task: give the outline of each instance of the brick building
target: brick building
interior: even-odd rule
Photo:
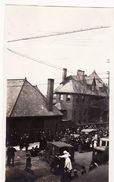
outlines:
[[[109,99],[108,90],[107,86],[105,84],[95,71],[90,75],[89,76],[85,75],[84,71],[80,70],[77,71],[77,75],[73,75],[67,76],[67,69],[63,69],[63,75],[62,79],[63,79],[59,86],[55,89],[56,102],[56,106],[63,114],[64,115],[63,120],[65,123],[74,123],[77,125],[85,125],[89,123],[93,123],[97,124],[101,123],[108,123],[108,112],[109,108],[108,99]]]

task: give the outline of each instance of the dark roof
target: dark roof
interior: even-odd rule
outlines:
[[[55,93],[71,93],[84,94],[89,95],[104,96],[108,96],[108,89],[104,83],[101,79],[94,70],[93,73],[91,75],[87,76],[82,80],[78,79],[77,75],[73,75],[66,77],[65,81],[61,83],[60,84],[55,90]],[[95,89],[92,89],[92,86],[96,86],[95,87]],[[94,85],[93,84],[94,82]]]
[[[22,117],[39,116],[60,116],[62,115],[60,111],[54,106],[53,107],[53,111],[48,111],[47,104],[47,100],[37,87],[37,88],[32,85],[25,79],[11,79],[7,81],[7,117]]]

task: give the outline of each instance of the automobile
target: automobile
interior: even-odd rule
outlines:
[[[96,165],[96,168],[98,164],[99,165],[107,163],[109,159],[109,138],[101,138],[100,141],[100,145],[95,147],[94,147],[92,155],[92,159],[90,167],[91,168],[93,164],[94,168]]]
[[[104,137],[100,139],[100,146],[109,147],[109,138],[108,137]]]
[[[59,141],[55,141],[53,142],[49,142],[47,143],[47,147],[46,151],[45,160],[49,163],[50,167],[50,171],[55,174],[60,174],[61,168],[62,163],[64,162],[64,158],[62,159],[59,158],[60,155],[63,155],[63,151],[65,151],[65,150],[69,152],[71,156],[71,158],[70,156],[72,163],[74,160],[74,147],[71,145],[64,142]]]
[[[85,172],[85,167],[80,164],[76,163],[74,159],[74,147],[70,144],[64,142],[58,141],[54,141],[56,142],[48,142],[46,151],[45,155],[46,153],[46,160],[49,164],[50,166],[50,170],[53,174],[60,175],[61,171],[61,163],[63,166],[64,160],[66,159],[62,158],[59,158],[59,155],[63,155],[63,151],[65,150],[69,152],[71,156],[71,158],[70,156],[72,164],[73,170],[72,168],[71,173],[72,179],[78,177],[78,171],[79,173],[81,172]]]
[[[95,135],[97,131],[97,129],[93,129],[87,128],[88,129],[83,129],[81,130],[81,134],[86,134],[86,135],[90,134]]]
[[[56,142],[48,142],[47,146],[49,155],[49,157],[52,157],[58,155],[63,155],[63,151],[66,150],[70,153],[72,162],[74,159],[74,147],[70,144],[64,142],[58,141],[54,141]]]

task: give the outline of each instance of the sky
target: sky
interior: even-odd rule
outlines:
[[[111,33],[112,23],[114,19],[114,10],[109,8],[87,8],[65,7],[53,7],[31,6],[14,6],[6,6],[5,15],[5,27],[6,35],[5,37],[7,42],[6,47],[6,52],[5,56],[6,64],[6,77],[9,79],[21,78],[25,78],[29,81],[34,85],[38,85],[39,89],[45,94],[47,89],[47,79],[52,77],[55,81],[55,89],[62,80],[62,68],[67,68],[68,72],[66,73],[69,75],[73,74],[74,75],[76,74],[78,69],[84,70],[87,75],[91,74],[95,70],[103,80],[106,84],[108,80],[107,71],[110,71],[111,53]],[[92,30],[84,31],[54,36],[32,39],[16,41],[11,41],[19,39],[42,36],[64,32],[71,32],[73,31],[89,29],[90,28],[99,28]],[[101,28],[106,27],[108,28]]]

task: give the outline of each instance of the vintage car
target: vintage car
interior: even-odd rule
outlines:
[[[100,139],[100,146],[109,147],[109,138],[107,136],[106,138],[104,137]]]
[[[95,135],[97,131],[97,129],[93,129],[87,128],[88,129],[83,129],[81,130],[81,134],[86,134],[86,135],[90,134]]]
[[[47,146],[49,155],[49,157],[53,157],[54,156],[55,158],[56,154],[58,157],[58,155],[62,155],[64,150],[66,150],[70,153],[72,162],[74,159],[74,147],[71,145],[64,142],[58,141],[55,142],[48,142]]]
[[[70,159],[71,157],[71,161],[74,161],[74,147],[71,145],[64,142],[58,141],[54,141],[56,142],[48,142],[46,151],[45,160],[49,163],[50,167],[50,171],[55,174],[60,174],[61,168],[61,164],[64,162],[61,162],[65,159],[64,158],[60,160],[59,156],[62,155],[63,155],[63,151],[65,150],[69,152],[71,156]]]
[[[104,164],[108,162],[109,158],[109,139],[107,138],[101,138],[100,141],[100,145],[95,147],[94,146],[92,157],[92,161],[90,167],[91,168],[93,164],[93,167],[96,167],[98,165]]]

